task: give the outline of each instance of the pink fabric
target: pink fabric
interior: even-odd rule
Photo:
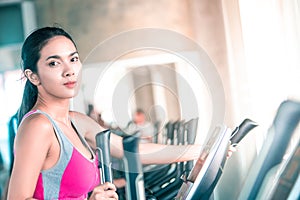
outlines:
[[[97,158],[93,163],[89,160],[88,160],[80,153],[74,148],[72,156],[66,169],[63,175],[61,183],[61,188],[59,196],[60,198],[67,197],[77,197],[83,194],[87,194],[88,192],[93,190],[100,182],[98,181],[100,180],[99,171],[97,165]]]
[[[40,187],[36,187],[35,193],[34,194],[34,198],[40,197],[44,197],[43,186],[43,180],[41,172],[38,178],[37,186],[38,186]]]
[[[49,200],[54,198],[61,200],[82,200],[86,198],[88,193],[94,189],[100,182],[100,176],[98,166],[98,159],[89,147],[92,155],[96,157],[92,160],[89,158],[87,158],[78,151],[70,142],[50,116],[43,112],[38,110],[32,110],[25,115],[23,119],[33,114],[38,112],[46,115],[50,120],[55,130],[55,133],[59,140],[60,146],[60,157],[58,161],[52,168],[45,170],[41,171],[39,176],[37,182],[36,188],[33,197],[40,200],[46,199]],[[79,135],[85,145],[88,145],[82,136]]]
[[[87,193],[93,190],[100,182],[100,177],[99,170],[97,166],[98,161],[97,156],[93,161],[89,160],[82,155],[76,148],[73,148],[73,152],[70,160],[63,174],[60,184],[59,200],[82,200],[87,197]],[[34,195],[34,198],[40,199],[44,199],[44,195],[43,193],[44,189],[43,180],[43,175],[44,174],[40,173]]]
[[[30,111],[23,116],[22,120],[26,118],[37,111],[38,110],[32,110]]]

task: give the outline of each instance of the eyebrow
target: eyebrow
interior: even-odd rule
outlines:
[[[46,61],[53,58],[56,59],[60,59],[61,57],[57,55],[54,55],[47,57]],[[78,51],[74,51],[76,52],[70,53],[68,57],[70,57],[76,54],[78,54]]]

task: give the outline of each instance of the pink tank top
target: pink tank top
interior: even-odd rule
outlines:
[[[45,115],[51,122],[54,128],[54,131],[58,139],[60,146],[60,156],[58,162],[51,168],[46,170],[42,170],[40,173],[34,194],[34,198],[40,199],[51,200],[55,199],[64,200],[81,200],[86,198],[88,193],[94,189],[100,182],[100,177],[98,168],[97,163],[97,158],[85,140],[77,131],[75,126],[73,122],[72,123],[73,126],[84,145],[90,150],[93,156],[92,160],[87,158],[83,155],[73,146],[69,140],[63,133],[54,120],[47,114],[39,110],[29,112],[26,117],[32,114],[36,113],[40,113]]]

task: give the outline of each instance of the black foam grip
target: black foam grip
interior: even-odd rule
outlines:
[[[236,144],[240,142],[247,134],[251,130],[258,125],[257,123],[249,119],[245,119],[233,132],[230,139],[231,143],[232,144]]]

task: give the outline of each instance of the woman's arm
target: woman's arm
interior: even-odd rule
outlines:
[[[168,145],[152,143],[139,143],[139,151],[141,162],[144,164],[166,164],[176,162],[181,162],[186,161],[193,160],[198,158],[200,153],[201,147],[200,145]],[[111,144],[110,142],[111,150],[111,154],[116,157],[121,158],[123,155],[123,146],[121,137],[113,134],[111,136]]]
[[[166,145],[151,143],[146,143],[144,144],[140,144],[139,149],[142,163],[147,164],[164,164],[178,162],[182,162],[192,160],[194,160],[198,158],[200,154],[201,146],[196,144],[192,145]]]
[[[198,159],[201,151],[201,145],[196,144],[192,145],[168,145],[152,143],[139,143],[139,151],[141,162],[144,164],[166,164],[176,162],[180,162]],[[77,118],[80,123],[84,122],[85,123],[84,127],[88,127],[88,131],[86,131],[85,137],[94,150],[96,148],[95,139],[96,134],[106,129],[99,125],[96,121],[83,114],[79,114]],[[117,135],[112,133],[110,137],[110,149],[111,155],[117,158],[123,158],[123,147],[122,138]],[[231,145],[227,155],[229,158],[235,150]]]
[[[43,166],[49,150],[51,143],[51,133],[53,133],[53,128],[45,118],[41,117],[37,114],[30,116],[21,124],[18,130],[15,141],[15,146],[14,150],[15,154],[14,164],[10,180],[8,191],[8,198],[13,200],[18,199],[32,199],[38,178],[40,172]]]
[[[139,146],[140,157],[142,164],[167,164],[169,163],[185,161],[197,159],[200,153],[201,147],[200,145],[181,145],[183,146],[175,145],[167,145],[152,143],[141,143]],[[96,148],[95,139],[96,134],[104,130],[97,122],[85,115],[78,113],[76,117],[78,123],[82,124],[84,121],[84,127],[88,127],[88,131],[81,131],[85,133],[85,137],[88,142],[94,149]],[[111,134],[110,139],[110,150],[113,157],[119,158],[123,158],[123,149],[122,138],[115,134]]]

